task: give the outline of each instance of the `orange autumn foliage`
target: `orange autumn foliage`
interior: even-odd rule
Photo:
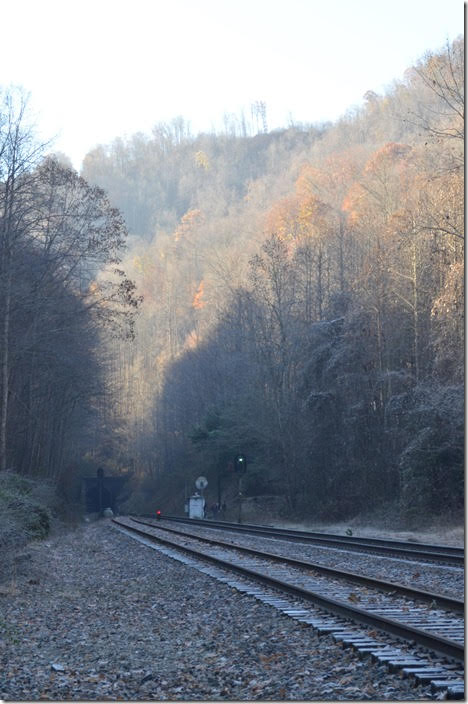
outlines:
[[[395,166],[400,161],[406,158],[413,148],[408,145],[391,142],[386,144],[380,149],[374,153],[365,166],[364,173],[370,174],[374,174],[381,168],[387,166]]]
[[[273,205],[266,217],[264,230],[267,235],[277,234],[280,239],[284,240],[297,237],[298,231],[298,222],[299,202],[298,198],[294,196],[290,196],[281,200]]]
[[[192,301],[192,308],[197,309],[201,309],[206,305],[206,301],[203,300],[204,290],[204,281],[202,280],[199,285],[197,290]]]
[[[189,210],[182,218],[179,225],[175,231],[174,238],[176,242],[185,238],[193,229],[197,225],[201,222],[203,215],[200,209],[196,209]]]

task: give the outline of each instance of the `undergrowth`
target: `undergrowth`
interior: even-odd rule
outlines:
[[[55,491],[51,485],[24,477],[12,472],[0,472],[0,552],[3,566],[6,566],[12,553],[32,540],[45,538],[50,532],[52,517],[52,509],[55,499]]]

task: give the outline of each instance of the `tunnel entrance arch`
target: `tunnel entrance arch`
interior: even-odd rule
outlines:
[[[113,476],[105,476],[104,471],[100,468],[95,477],[84,477],[82,480],[82,501],[84,505],[84,509],[86,513],[97,513],[101,514],[105,508],[111,508],[115,515],[119,510],[119,505],[127,498],[124,488],[129,478],[129,475]]]

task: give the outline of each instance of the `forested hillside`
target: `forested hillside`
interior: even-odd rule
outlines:
[[[237,513],[239,486],[231,461],[238,452],[247,455],[248,469],[242,480],[243,496],[285,518],[334,520],[385,511],[405,523],[461,515],[463,504],[464,422],[464,65],[462,38],[438,52],[424,57],[381,96],[369,90],[362,107],[352,109],[335,124],[296,124],[268,133],[264,103],[252,105],[252,119],[226,115],[224,132],[193,135],[184,118],[89,151],[79,176],[64,156],[49,156],[28,125],[26,105],[20,92],[3,92],[0,113],[0,468],[56,485],[63,500],[78,501],[81,477],[103,467],[107,473],[131,473],[133,494],[128,508],[180,511],[197,475],[208,476],[208,502],[225,501]],[[0,500],[12,503],[0,486]]]
[[[405,520],[463,508],[463,301],[463,177],[463,40],[439,52],[427,55],[381,96],[369,91],[362,108],[352,110],[334,125],[294,125],[272,133],[258,131],[231,116],[223,133],[192,136],[185,120],[156,126],[151,135],[139,135],[94,149],[85,159],[82,176],[106,189],[113,204],[122,210],[130,230],[130,246],[124,264],[144,298],[134,343],[120,342],[109,381],[117,400],[119,429],[109,450],[110,464],[132,469],[150,506],[157,498],[170,508],[181,510],[185,492],[199,474],[207,475],[214,500],[220,476],[222,497],[234,502],[238,482],[229,463],[237,452],[245,452],[250,467],[243,481],[246,495],[284,497],[283,515],[344,518],[391,503]]]

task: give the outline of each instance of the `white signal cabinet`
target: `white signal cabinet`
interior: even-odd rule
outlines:
[[[195,494],[189,498],[189,518],[203,519],[205,515],[205,499],[201,495]]]

